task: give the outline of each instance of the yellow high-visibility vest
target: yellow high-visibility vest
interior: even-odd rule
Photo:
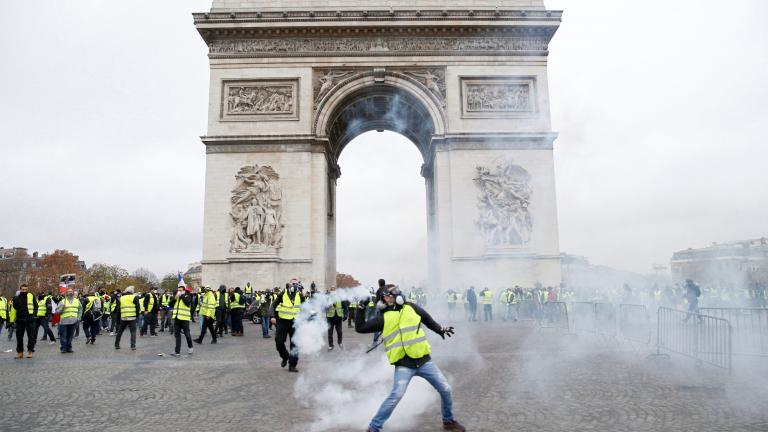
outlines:
[[[239,293],[235,292],[233,294],[234,299],[231,304],[231,309],[245,308],[245,305],[240,304],[240,299],[241,297]]]
[[[300,293],[297,291],[292,302],[289,295],[287,289],[283,294],[282,300],[281,304],[277,306],[278,317],[282,319],[291,320],[295,319],[299,311],[300,307],[302,301]]]
[[[134,303],[135,295],[133,294],[126,294],[120,297],[120,305],[121,319],[127,318],[136,317],[136,308]]]
[[[71,302],[65,297],[63,300],[63,307],[61,315],[61,319],[72,318],[77,318],[80,306],[80,300],[74,297]]]
[[[327,308],[326,314],[327,318],[332,318],[337,316],[343,318],[344,315],[342,303],[341,301],[338,301],[334,304],[333,304]]]
[[[200,316],[206,316],[210,318],[214,318],[215,316],[216,301],[215,297],[212,292],[209,291],[204,294],[201,300],[200,305]]]
[[[182,302],[181,297],[176,299],[176,300],[172,314],[172,318],[184,321],[191,321],[191,311],[190,307]]]
[[[38,301],[38,306],[37,317],[45,317],[46,315],[47,310],[46,303],[48,299],[48,297],[44,297],[43,299]]]
[[[0,318],[4,320],[8,319],[8,304],[7,299],[3,298],[5,297],[0,296]]]
[[[480,296],[480,303],[484,305],[491,305],[493,302],[493,295],[492,291],[489,290],[483,291]]]
[[[406,356],[414,359],[418,359],[430,354],[431,348],[426,339],[425,333],[420,324],[421,318],[410,305],[406,304],[400,311],[386,311],[384,314],[384,325],[382,336],[385,346],[385,350],[390,364],[394,364]]]

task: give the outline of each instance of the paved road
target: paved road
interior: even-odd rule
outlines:
[[[302,357],[299,375],[280,368],[272,339],[262,339],[255,326],[247,324],[245,338],[225,337],[220,344],[196,346],[195,354],[177,359],[157,354],[172,350],[172,337],[140,338],[137,351],[112,349],[113,338],[102,334],[95,346],[85,345],[82,337],[75,342],[75,355],[61,355],[57,346],[39,345],[35,360],[15,360],[12,353],[0,353],[0,432],[52,430],[102,431],[149,430],[164,427],[168,430],[319,431],[363,431],[390,386],[392,369],[385,364],[381,350],[365,355],[362,350],[371,337],[349,333],[344,349]],[[768,400],[766,378],[756,382],[753,375],[721,373],[711,367],[698,368],[684,360],[646,360],[647,348],[536,329],[532,327],[458,323],[458,336],[448,342],[432,337],[435,361],[444,369],[454,389],[456,417],[472,431],[768,431]],[[417,379],[386,430],[441,431],[438,396]],[[2,333],[0,352],[14,347]]]

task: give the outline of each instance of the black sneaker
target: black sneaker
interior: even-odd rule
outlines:
[[[195,342],[197,344],[202,344],[202,341],[198,339],[194,339],[193,342]]]
[[[214,338],[211,342],[211,344],[217,344],[217,340],[215,339]]]
[[[288,370],[293,373],[298,373],[299,371],[296,366],[290,366]]]
[[[288,364],[288,359],[283,359],[281,362],[281,367],[285,368],[284,367]]]
[[[121,349],[119,348],[121,347],[116,345],[114,348],[117,350]]]

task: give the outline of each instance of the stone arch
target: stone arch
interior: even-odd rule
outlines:
[[[336,84],[318,103],[313,129],[313,133],[318,139],[327,140],[331,158],[335,162],[346,144],[357,135],[371,130],[386,129],[401,133],[417,145],[426,163],[431,160],[433,151],[431,141],[433,136],[444,136],[446,129],[446,116],[441,95],[437,95],[428,89],[419,81],[403,73],[391,72],[378,73],[374,71],[357,74]]]

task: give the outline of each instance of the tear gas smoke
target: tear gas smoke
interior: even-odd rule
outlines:
[[[379,349],[366,356],[363,347],[335,353],[333,360],[316,359],[312,362],[305,363],[304,372],[294,385],[294,395],[304,406],[313,410],[314,418],[307,430],[312,432],[335,431],[345,428],[355,429],[368,424],[391,389],[393,368]],[[303,304],[295,322],[296,329],[295,342],[300,355],[316,358],[326,345],[327,322],[325,316],[326,309],[338,301],[368,301],[370,293],[364,286],[351,289],[340,289],[328,294],[319,293]],[[386,426],[388,430],[410,431],[417,416],[429,409],[436,409],[439,405],[439,396],[426,381],[416,378],[411,383],[404,397]],[[470,344],[465,347],[474,351],[474,345]]]
[[[355,301],[369,298],[370,292],[363,286],[350,289],[339,289],[331,293],[316,293],[309,300],[302,304],[300,311],[294,321],[295,331],[294,342],[300,355],[304,356],[318,354],[322,349],[325,343],[325,333],[329,327],[325,318],[327,308],[339,301]]]

